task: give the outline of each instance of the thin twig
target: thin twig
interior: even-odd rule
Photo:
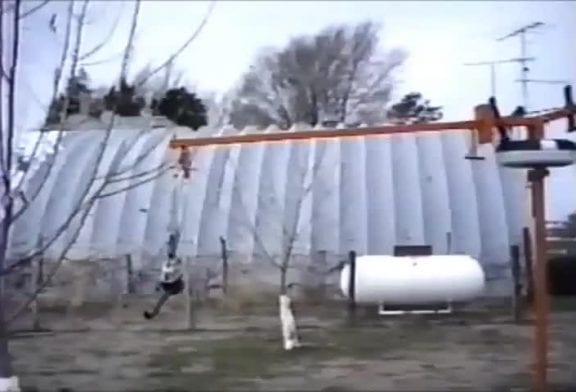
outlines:
[[[43,0],[41,3],[24,12],[20,15],[20,19],[26,18],[27,17],[33,14],[38,11],[45,6],[51,1],[49,0]]]
[[[55,75],[52,88],[51,103],[55,100],[58,94],[58,88],[62,79],[64,66],[69,53],[71,36],[72,22],[74,11],[74,0],[69,0],[67,12],[67,18],[64,47],[60,59]],[[28,198],[29,203],[16,212],[12,218],[12,224],[25,212],[28,207],[39,195],[51,173],[56,159],[49,161],[47,171],[36,190],[36,192]],[[54,154],[57,154],[63,138],[66,115],[70,102],[68,95],[66,94],[63,105],[59,114],[59,127],[58,134],[54,143]],[[73,49],[73,53],[77,54],[82,41],[83,23],[85,13],[86,13],[88,1],[85,1],[80,16],[77,33],[76,31],[77,38]],[[31,162],[37,158],[38,150],[44,136],[43,133],[39,135],[29,159]],[[78,57],[73,54],[71,65],[71,74],[75,73],[78,63]],[[26,176],[31,170],[27,170],[24,174],[18,187],[19,188],[23,185]]]
[[[15,129],[15,117],[16,113],[15,108],[17,81],[16,79],[18,63],[20,38],[20,18],[21,0],[15,0],[13,25],[12,63],[9,72],[9,78],[11,86],[8,93],[8,110],[9,114],[8,121],[8,125],[6,143],[6,153],[4,167],[5,170],[4,175],[5,179],[4,183],[6,191],[11,199],[12,187],[10,177],[12,174],[13,152],[13,144]],[[6,216],[7,220],[11,220],[11,216]]]
[[[141,4],[141,0],[135,0],[131,26],[130,28],[128,40],[126,45],[123,59],[121,67],[120,82],[126,78],[131,57],[133,48],[133,43],[137,26]]]
[[[108,184],[112,184],[122,182],[138,179],[158,172],[158,171],[166,169],[167,170],[173,169],[175,167],[169,162],[164,162],[156,167],[125,177],[118,177],[114,176],[113,178],[109,179]]]
[[[119,51],[111,55],[106,58],[101,60],[97,60],[90,62],[82,62],[82,64],[80,64],[84,67],[88,67],[108,63],[114,61],[119,58],[123,57],[123,51]]]
[[[159,66],[153,70],[141,81],[139,86],[145,84],[150,78],[173,62],[180,55],[184,52],[187,48],[200,34],[207,23],[216,5],[216,0],[213,0],[210,5],[203,19],[200,24],[190,37],[186,40],[182,46],[175,52],[164,62]]]
[[[100,43],[96,45],[91,49],[79,57],[79,61],[81,62],[87,59],[95,54],[103,48],[106,44],[110,43],[111,39],[115,32],[119,24],[121,16],[121,12],[118,12],[115,20],[108,34],[104,37]],[[121,3],[122,5],[125,3]]]
[[[104,137],[99,147],[100,149],[96,157],[96,165],[93,167],[89,177],[89,183],[81,194],[78,204],[64,221],[62,225],[57,229],[55,234],[38,249],[26,256],[15,264],[19,264],[23,260],[31,259],[42,254],[66,231],[70,224],[82,210],[89,211],[95,199],[93,197],[86,199],[93,185],[101,164],[103,155],[115,122],[115,114],[113,112]],[[82,11],[79,18],[79,30],[77,36],[76,44],[73,53],[73,58],[77,59],[79,55],[79,50],[81,45],[82,35],[81,33],[88,4],[90,0],[85,0],[83,4]],[[103,181],[101,185],[97,188],[96,194],[103,191],[107,185],[107,181]],[[125,74],[126,69],[121,67],[120,75]],[[124,60],[121,66],[125,67],[127,66]],[[73,63],[71,74],[75,71]],[[9,269],[15,268],[17,266],[11,265]],[[131,22],[136,24],[136,19]],[[133,40],[133,35],[128,38]],[[2,274],[7,272],[3,269]],[[125,53],[125,58],[129,55]],[[126,47],[130,47],[129,43]]]
[[[3,119],[4,109],[4,79],[6,79],[8,83],[8,88],[10,88],[9,82],[4,70],[4,52],[0,50],[0,170],[5,173],[4,162],[4,153],[3,149],[4,141],[4,123]],[[3,3],[4,2],[0,1],[0,43],[4,44],[4,10]]]
[[[158,168],[158,172],[151,176],[143,180],[139,181],[117,190],[106,193],[99,194],[96,198],[99,199],[109,197],[117,194],[125,192],[140,186],[144,184],[152,181],[160,177],[170,170],[171,166],[162,165],[165,167]]]

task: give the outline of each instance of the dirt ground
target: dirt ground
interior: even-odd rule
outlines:
[[[144,303],[129,303],[124,308],[111,310],[88,306],[69,312],[53,309],[42,314],[42,325],[52,330],[44,333],[18,332],[11,341],[11,351],[25,390],[52,391],[180,391],[239,390],[382,391],[419,390],[426,391],[487,390],[514,391],[529,390],[532,329],[529,319],[518,326],[511,322],[509,308],[459,312],[451,315],[430,317],[398,316],[376,319],[363,317],[353,326],[346,323],[342,309],[297,308],[301,339],[307,346],[295,352],[285,352],[281,349],[279,325],[274,308],[259,309],[235,315],[221,309],[201,309],[196,314],[197,330],[183,331],[182,313],[176,308],[162,314],[155,320],[148,322],[140,318]],[[556,390],[576,390],[576,300],[556,304],[551,327],[552,342],[550,376]]]

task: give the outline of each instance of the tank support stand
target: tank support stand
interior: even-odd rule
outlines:
[[[378,315],[383,316],[395,315],[414,314],[452,314],[453,310],[451,303],[447,302],[441,307],[416,308],[412,309],[406,309],[408,308],[400,309],[387,309],[385,304],[383,303],[380,304],[378,310]]]

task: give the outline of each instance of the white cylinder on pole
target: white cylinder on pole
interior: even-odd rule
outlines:
[[[390,305],[422,305],[445,302],[465,302],[481,295],[484,289],[485,281],[484,273],[479,262],[470,256],[464,255],[443,255],[408,257],[399,257],[380,255],[357,256],[356,263],[355,298],[357,303],[383,304]],[[344,295],[348,296],[350,266],[348,263],[342,270],[340,280],[340,287]]]

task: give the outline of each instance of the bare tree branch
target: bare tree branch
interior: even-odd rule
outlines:
[[[302,181],[298,182],[304,185],[297,191],[296,203],[293,210],[294,214],[289,221],[291,227],[288,227],[282,222],[282,250],[279,261],[269,252],[258,231],[255,224],[249,221],[243,220],[238,223],[250,230],[255,242],[263,253],[264,258],[281,271],[281,290],[286,289],[286,273],[292,267],[291,262],[295,244],[300,234],[298,228],[300,227],[303,204],[311,194],[313,185],[322,167],[326,154],[323,149],[319,159],[314,158],[314,163],[310,169],[309,164],[310,156],[308,155],[305,163],[301,168],[299,177]],[[244,196],[240,190],[240,188],[236,188],[238,193],[240,204],[240,210],[246,211],[246,206]],[[225,165],[231,165],[234,172],[238,170],[238,166],[233,164],[228,155]],[[274,195],[270,200],[271,203],[279,203],[278,196]],[[307,154],[312,154],[312,148],[310,148]],[[277,218],[284,221],[284,215]]]
[[[62,73],[69,51],[74,4],[74,0],[69,0],[68,4],[66,25],[64,46],[62,52],[58,66],[55,72],[50,102],[53,102],[56,98],[58,94],[58,89],[61,82],[63,73]],[[44,138],[44,133],[41,133],[36,141],[31,154],[27,159],[29,161],[34,161],[37,157],[38,150]],[[63,117],[61,114],[60,128],[58,136],[55,142],[55,148],[59,147],[59,142],[62,136],[63,121]],[[19,183],[16,189],[20,189],[24,183],[29,170],[26,170]],[[66,96],[62,111],[64,112],[68,109],[69,101]],[[22,209],[16,212],[14,217],[13,222],[25,211]],[[74,71],[76,68],[77,60],[73,56],[71,69]],[[37,193],[29,199],[29,202],[34,201],[37,196]],[[49,176],[51,169],[50,167],[45,178]],[[76,33],[81,34],[80,30],[82,27],[80,24],[78,32]],[[76,45],[80,44],[81,40],[77,40]],[[42,182],[39,188],[41,190],[43,182]]]
[[[74,0],[69,0],[68,4],[64,46],[62,52],[58,66],[56,69],[52,88],[51,103],[55,100],[58,94],[58,89],[63,77],[63,70],[69,53],[74,9]],[[76,38],[72,53],[70,72],[71,75],[75,74],[78,64],[78,55],[82,41],[84,24],[83,23],[84,17],[87,11],[88,0],[85,0],[81,10],[76,31]],[[28,197],[28,204],[24,206],[16,212],[12,218],[12,225],[21,216],[33,201],[37,198],[44,186],[52,171],[54,160],[48,163],[47,171],[41,181],[35,193]],[[64,128],[66,120],[66,113],[70,104],[69,95],[65,95],[64,101],[60,113],[58,134],[54,143],[54,153],[57,153],[63,138]],[[32,162],[37,158],[38,150],[43,140],[44,134],[40,134],[35,144],[31,156],[27,159]],[[30,167],[25,172],[20,182],[18,190],[24,184],[26,177],[30,171]]]
[[[80,218],[80,222],[77,227],[71,238],[63,248],[56,260],[56,264],[49,273],[45,276],[43,281],[38,286],[34,292],[30,295],[27,301],[23,304],[7,319],[7,323],[10,324],[20,316],[34,301],[42,290],[50,283],[60,267],[70,249],[77,239],[85,222],[85,221],[89,214],[90,208],[86,208]]]
[[[213,0],[210,4],[208,9],[203,19],[200,24],[190,37],[186,40],[182,46],[176,51],[164,62],[159,66],[152,70],[148,76],[140,83],[143,84],[150,78],[159,72],[170,64],[173,63],[176,58],[183,53],[186,49],[200,34],[207,23],[216,5],[216,0]]]
[[[15,127],[15,105],[16,83],[16,77],[18,64],[20,37],[20,10],[21,4],[20,0],[16,0],[14,7],[13,32],[12,61],[8,74],[10,86],[8,93],[8,120],[6,132],[6,139],[2,138],[2,144],[6,143],[0,151],[0,158],[3,162],[2,166],[5,191],[8,199],[12,199],[12,185],[10,179],[12,172],[13,150],[13,146]],[[5,219],[11,220],[11,214],[7,215]],[[12,207],[12,203],[10,200],[10,210]],[[6,148],[5,154],[4,147]]]
[[[123,56],[123,51],[119,51],[111,55],[104,59],[90,62],[82,62],[82,66],[85,67],[99,65],[115,61]]]
[[[124,187],[117,190],[106,193],[99,194],[96,198],[100,199],[112,196],[117,194],[122,193],[140,186],[156,179],[160,177],[170,170],[173,167],[169,164],[163,164],[151,171],[153,175],[146,178],[137,182]],[[146,173],[150,175],[150,172]],[[132,178],[138,178],[137,176]]]
[[[4,83],[5,79],[8,88],[11,87],[9,82],[8,77],[4,69],[4,52],[0,49],[0,170],[5,173],[4,160],[4,136],[4,123],[3,119],[4,109],[4,95],[5,97],[4,88],[5,84]],[[0,42],[3,46],[5,41],[4,34],[4,11],[3,2],[0,1]]]
[[[49,0],[43,0],[42,2],[37,5],[26,11],[21,13],[20,18],[21,19],[22,19],[33,14],[41,9],[45,6],[51,1]]]
[[[19,264],[23,261],[35,258],[43,253],[54,244],[67,229],[72,221],[76,218],[81,211],[89,210],[92,204],[95,199],[92,197],[88,198],[89,193],[94,184],[101,165],[103,155],[106,149],[115,121],[115,113],[112,113],[109,123],[96,155],[96,163],[93,167],[89,176],[89,183],[81,193],[77,204],[69,215],[51,237],[37,249],[25,256],[14,264]],[[78,58],[82,40],[82,32],[84,24],[84,20],[89,0],[84,0],[81,12],[78,21],[78,31],[76,35],[76,43],[72,55],[74,60],[71,68],[71,76],[75,71],[75,67]],[[97,189],[95,195],[103,191],[107,185],[107,181],[102,181],[102,183]],[[123,60],[120,75],[125,75],[126,72],[127,62]],[[136,29],[133,25],[137,23],[137,19],[133,17],[131,30]],[[64,124],[64,113],[61,113],[61,124]],[[128,41],[127,48],[131,48],[131,43]],[[133,39],[133,34],[129,36],[129,41]],[[16,266],[12,265],[8,269],[16,268]],[[7,273],[2,267],[2,274]],[[129,56],[128,49],[125,58]]]
[[[120,76],[120,80],[126,80],[126,76],[128,72],[128,67],[131,59],[133,48],[133,43],[137,26],[141,4],[141,0],[135,0],[134,6],[134,10],[132,16],[132,21],[129,33],[129,37],[126,45],[123,59],[121,67],[122,72]]]
[[[102,41],[89,50],[79,57],[79,61],[81,62],[87,59],[95,54],[102,49],[105,45],[109,43],[112,37],[115,33],[120,21],[121,17],[121,12],[118,13],[110,30],[106,36],[102,40]]]
[[[112,184],[122,182],[128,181],[145,177],[151,174],[154,174],[165,169],[167,170],[176,168],[170,163],[163,163],[155,167],[130,176],[124,177],[113,177],[108,180],[108,184]]]
[[[383,53],[378,48],[378,25],[370,21],[354,26],[339,25],[327,28],[313,36],[305,36],[294,38],[284,49],[264,52],[257,57],[254,64],[244,76],[232,107],[231,122],[237,129],[247,125],[268,126],[275,123],[284,128],[288,128],[295,123],[302,122],[315,125],[325,120],[345,122],[356,122],[358,117],[363,117],[364,113],[350,105],[360,98],[379,106],[381,113],[389,100],[389,91],[393,85],[390,73],[393,68],[372,66],[373,60],[379,56],[393,63],[395,52]],[[369,108],[363,106],[364,112]]]

